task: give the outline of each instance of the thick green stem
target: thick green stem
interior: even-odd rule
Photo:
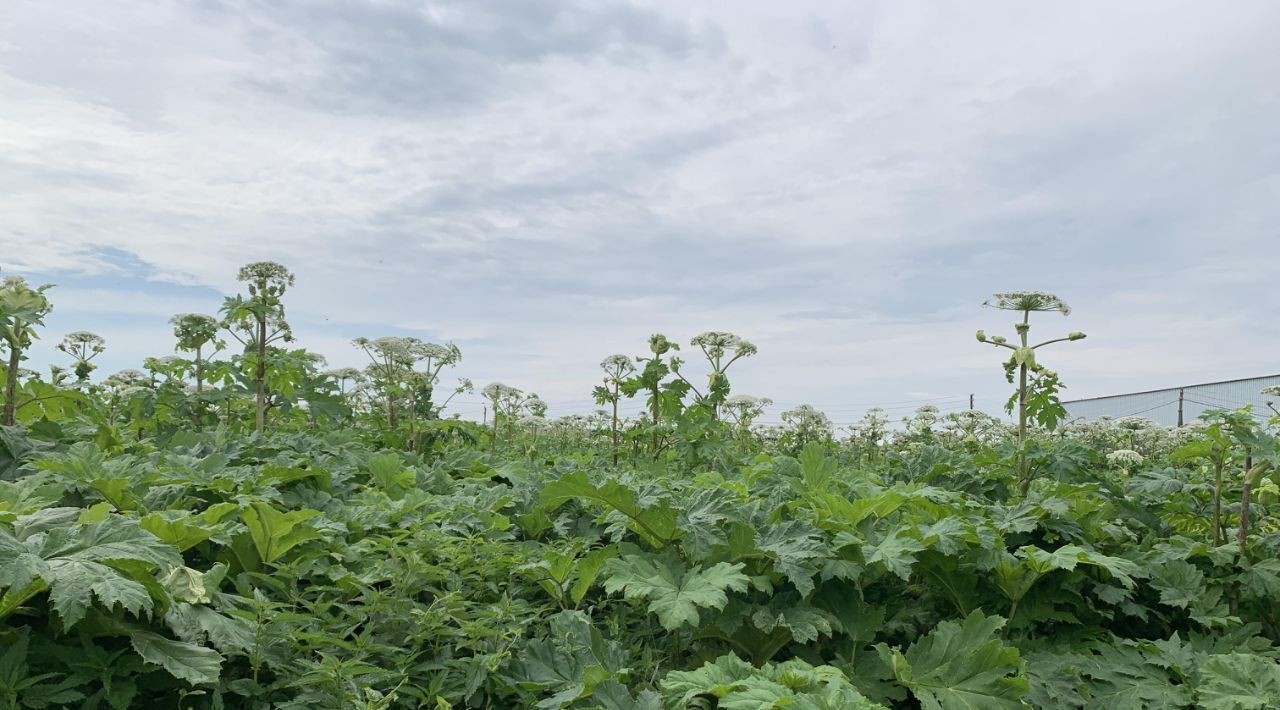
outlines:
[[[195,365],[196,387],[196,392],[200,394],[203,390],[203,370],[202,347],[201,345],[197,345],[195,349]]]
[[[1252,466],[1252,456],[1246,456],[1245,473],[1241,501],[1237,539],[1239,549],[1242,554],[1246,551],[1248,531],[1248,519],[1252,487],[1261,481],[1261,477],[1270,470],[1271,466],[1269,462],[1262,462],[1256,466]]]
[[[1237,538],[1239,549],[1242,554],[1246,551],[1248,530],[1248,519],[1251,495],[1251,484],[1246,480],[1243,486],[1239,518],[1239,524]]]
[[[258,433],[263,433],[265,426],[266,407],[265,386],[266,328],[267,326],[265,316],[258,318],[257,357],[255,376],[256,400],[256,409],[255,428]]]
[[[612,458],[613,466],[616,468],[618,464],[619,454],[618,448],[619,444],[618,431],[618,403],[620,395],[619,387],[615,381],[612,402]]]
[[[1221,499],[1223,462],[1219,461],[1215,466],[1215,477],[1213,503],[1214,507],[1213,512],[1213,543],[1215,547],[1222,544],[1222,518]]]
[[[9,344],[9,358],[5,389],[5,397],[3,415],[0,423],[7,426],[15,425],[16,405],[16,392],[18,381],[21,351],[17,343],[11,340]],[[22,326],[21,321],[14,320],[13,328],[16,333]]]
[[[1026,497],[1030,484],[1030,478],[1026,463],[1025,449],[1027,422],[1026,402],[1027,396],[1027,367],[1024,361],[1019,367],[1018,410],[1018,467],[1020,496]],[[1025,311],[1022,326],[1019,331],[1022,348],[1026,348],[1028,341],[1029,323],[1029,311]]]

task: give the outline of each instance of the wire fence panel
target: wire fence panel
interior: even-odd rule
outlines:
[[[1068,401],[1063,402],[1070,419],[1090,421],[1106,416],[1116,419],[1127,416],[1143,416],[1164,425],[1172,426],[1180,423],[1192,423],[1203,413],[1212,409],[1235,409],[1251,405],[1255,416],[1264,420],[1270,413],[1266,406],[1266,400],[1279,398],[1262,396],[1259,391],[1266,387],[1280,385],[1280,374],[1259,377],[1190,385],[1178,387]]]

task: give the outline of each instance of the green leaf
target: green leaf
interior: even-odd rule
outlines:
[[[399,455],[392,453],[385,453],[373,457],[368,461],[367,466],[371,477],[377,484],[378,488],[392,498],[400,498],[415,485],[416,479],[414,472],[406,468],[403,461]]]
[[[222,614],[207,606],[198,606],[187,603],[180,602],[174,604],[165,617],[165,622],[181,640],[198,645],[207,642],[219,650],[227,653],[248,651],[257,643],[253,629],[247,621]]]
[[[1280,559],[1271,558],[1247,565],[1240,578],[1244,588],[1248,593],[1258,599],[1270,603],[1275,599],[1280,598]]]
[[[912,566],[916,561],[915,553],[925,550],[925,544],[914,538],[906,536],[906,529],[898,529],[885,538],[877,545],[864,545],[862,551],[868,564],[880,562],[891,572],[904,580],[908,580],[911,575]]]
[[[551,617],[549,638],[532,640],[511,665],[511,676],[525,689],[554,693],[537,704],[540,708],[557,708],[592,694],[597,685],[609,680],[625,679],[629,662],[628,654],[620,645],[603,637],[583,612],[567,611]]]
[[[752,624],[767,634],[780,627],[790,632],[792,639],[801,643],[814,643],[822,636],[830,637],[832,633],[832,617],[820,610],[810,607],[788,607],[779,611],[768,608],[758,609],[752,617]]]
[[[147,514],[140,521],[140,526],[144,529],[176,547],[183,552],[211,537],[217,530],[212,526],[204,523],[194,516],[184,516],[184,518],[175,518],[171,511]]]
[[[826,489],[828,482],[838,469],[837,461],[826,457],[825,447],[816,442],[809,442],[802,449],[798,457],[800,463],[802,480],[805,492],[818,492]]]
[[[731,710],[757,710],[779,708],[798,710],[883,710],[883,706],[872,702],[860,694],[840,669],[830,666],[813,666],[797,658],[778,664],[766,664],[758,669],[730,654],[718,658],[693,671],[672,671],[660,682],[667,708],[684,708],[705,707],[696,703],[705,696],[717,698],[715,707]]]
[[[833,553],[819,530],[805,521],[792,520],[781,524],[768,526],[756,538],[756,547],[770,557],[776,570],[787,577],[801,594],[806,597],[814,590],[814,578]]]
[[[203,573],[185,566],[179,566],[171,569],[158,578],[160,582],[173,600],[194,603],[209,603],[211,599],[205,586]]]
[[[642,690],[638,695],[633,696],[624,684],[610,678],[596,686],[591,697],[591,702],[604,710],[662,710],[661,698],[651,690]]]
[[[570,597],[575,604],[580,603],[594,584],[606,562],[617,557],[618,551],[614,545],[595,549],[582,556],[577,562],[576,571],[577,579],[570,591]]]
[[[876,647],[882,657],[891,667],[898,683],[910,690],[925,710],[971,710],[979,708],[1023,708],[1022,699],[1029,689],[1018,650],[1003,643],[994,633],[1004,625],[1004,620],[997,616],[987,617],[976,610],[962,622],[944,621],[910,646],[905,654],[881,644]]]
[[[1274,659],[1250,654],[1233,653],[1209,656],[1200,668],[1201,682],[1196,688],[1198,706],[1210,710],[1261,710],[1274,707],[1280,696],[1280,665]]]
[[[77,524],[87,524],[101,522],[105,520],[109,517],[111,510],[111,504],[104,501],[96,504],[85,509],[81,514],[77,520]]]
[[[215,683],[219,677],[223,657],[216,651],[185,642],[168,639],[157,634],[142,630],[134,630],[130,636],[131,643],[136,652],[146,661],[164,667],[171,675],[192,684]]]
[[[242,511],[242,517],[249,531],[256,549],[262,562],[271,563],[278,559],[295,546],[307,541],[321,538],[320,533],[310,527],[301,525],[306,521],[321,515],[320,511],[307,509],[292,511],[286,513],[278,511],[265,502],[255,501],[249,507]]]
[[[143,584],[109,565],[113,563],[134,562],[152,566],[179,566],[182,560],[173,548],[139,527],[136,522],[113,514],[101,522],[53,529],[33,534],[22,542],[0,528],[0,587],[8,587],[11,593],[25,589],[37,577],[49,586],[51,606],[61,617],[66,628],[70,628],[83,618],[94,597],[109,608],[117,604],[137,617],[152,609],[152,595]]]
[[[653,547],[663,547],[681,534],[677,522],[678,512],[664,502],[647,507],[640,504],[634,491],[619,483],[610,481],[598,487],[591,483],[586,473],[579,471],[567,475],[546,485],[541,494],[541,506],[551,512],[570,500],[584,500],[603,505],[625,516],[629,521],[628,527]]]
[[[1174,559],[1155,565],[1148,583],[1160,593],[1160,600],[1163,604],[1179,608],[1186,608],[1205,592],[1205,576],[1195,565],[1185,561]]]
[[[1035,708],[1088,708],[1088,701],[1080,692],[1084,683],[1081,679],[1075,654],[1059,654],[1044,652],[1035,652],[1025,655],[1026,671],[1029,682],[1030,690],[1027,699]]]
[[[1169,663],[1155,646],[1144,650],[1122,641],[1097,647],[1092,654],[1081,657],[1079,664],[1082,675],[1090,680],[1085,690],[1089,701],[1089,707],[1105,710],[1128,710],[1132,708],[1184,708],[1192,703],[1192,694],[1187,686],[1174,684],[1168,669]]]
[[[94,596],[109,609],[118,604],[136,616],[152,609],[152,598],[144,585],[122,575],[111,567],[87,560],[63,560],[52,560],[41,574],[50,584],[50,600],[53,608],[63,620],[65,626],[69,628],[83,618]]]
[[[741,572],[744,564],[719,563],[703,571],[699,565],[687,570],[673,555],[655,559],[639,555],[626,555],[619,559],[608,560],[603,571],[607,576],[604,586],[609,594],[622,591],[627,599],[644,599],[649,601],[648,610],[657,615],[664,628],[673,631],[683,626],[697,626],[699,619],[699,608],[723,609],[728,600],[726,591],[746,592],[749,578]]]
[[[13,522],[18,516],[29,514],[57,502],[65,492],[64,486],[57,483],[50,483],[48,477],[43,475],[33,475],[14,481],[0,480],[0,523]],[[0,434],[9,428],[0,426]],[[5,450],[0,445],[0,455]],[[4,439],[0,436],[1,445]]]

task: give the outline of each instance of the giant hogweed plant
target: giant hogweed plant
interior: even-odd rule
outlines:
[[[57,346],[58,350],[71,356],[73,363],[73,371],[79,383],[87,383],[90,375],[96,367],[91,361],[105,351],[105,339],[94,333],[86,331],[75,331],[64,336]]]
[[[381,389],[384,397],[387,427],[393,431],[397,428],[397,404],[402,402],[408,413],[408,448],[412,449],[417,439],[417,424],[420,411],[429,419],[435,419],[443,406],[434,407],[432,403],[434,391],[443,368],[455,366],[461,359],[461,351],[456,345],[425,342],[417,338],[388,336],[374,339],[360,338],[353,340],[353,344],[363,350],[372,362],[367,368],[372,383]]]
[[[308,392],[310,376],[342,389],[306,352],[270,349],[265,380],[272,426],[260,435],[242,426],[256,417],[254,391],[243,367],[211,364],[205,397],[221,409],[217,427],[178,414],[189,369],[161,360],[78,393],[84,407],[20,409],[30,427],[0,427],[0,707],[350,708],[548,708],[635,710],[666,708],[1077,708],[1081,707],[1264,708],[1280,693],[1280,622],[1273,599],[1280,588],[1280,531],[1266,478],[1274,478],[1274,434],[1257,424],[1192,427],[1176,435],[1112,423],[1027,444],[1022,450],[1038,485],[1011,499],[1019,475],[1001,464],[1010,431],[979,418],[955,419],[926,409],[899,430],[881,430],[877,414],[855,440],[835,440],[829,421],[813,408],[796,411],[777,436],[726,436],[703,402],[684,403],[692,384],[671,373],[632,391],[657,394],[667,457],[604,458],[616,448],[608,416],[548,419],[543,402],[506,386],[485,388],[497,412],[491,441],[457,435],[411,452],[386,438],[383,391],[358,386],[340,428],[322,426],[326,400]],[[1225,530],[1237,516],[1248,525],[1234,545],[1216,544],[1210,526]],[[1170,457],[1169,450],[1210,438],[1209,458]],[[1223,445],[1219,520],[1212,515],[1218,442]],[[497,446],[520,431],[532,444]],[[648,362],[622,382],[643,378]]]
[[[672,352],[681,350],[679,345],[662,334],[652,334],[648,342],[649,355],[638,356],[636,360],[641,366],[633,376],[619,383],[619,393],[631,398],[644,391],[646,397],[646,403],[649,414],[648,435],[650,452],[655,459],[669,444],[668,432],[670,425],[679,415],[683,408],[683,401],[689,390],[689,384],[681,378],[671,378],[678,359]]]
[[[710,371],[707,375],[706,392],[700,390],[679,371],[684,362],[681,358],[672,358],[671,371],[686,383],[694,394],[696,404],[708,408],[714,418],[718,418],[720,410],[730,393],[730,383],[727,373],[732,364],[742,358],[758,354],[758,348],[750,342],[732,333],[721,331],[707,331],[693,337],[690,342],[690,346],[699,348],[707,362]]]
[[[1012,384],[1016,382],[1016,390],[1006,406],[1006,411],[1017,411],[1017,439],[1020,447],[1025,445],[1029,419],[1048,429],[1054,429],[1065,413],[1057,394],[1061,386],[1057,373],[1046,368],[1037,360],[1036,350],[1051,344],[1084,339],[1086,334],[1077,331],[1032,345],[1029,339],[1030,325],[1029,319],[1032,312],[1058,312],[1065,316],[1070,314],[1070,307],[1058,296],[1036,291],[1014,291],[994,294],[983,306],[1021,313],[1021,320],[1015,323],[1016,341],[1012,344],[1003,336],[988,337],[983,329],[976,333],[977,341],[1012,351],[1009,359],[1004,365],[1007,380]],[[1031,482],[1024,453],[1018,453],[1019,491],[1025,496]]]
[[[10,275],[0,282],[0,344],[7,353],[7,359],[3,409],[0,415],[0,424],[11,427],[15,424],[18,405],[18,387],[21,371],[20,365],[26,351],[37,337],[37,328],[43,325],[43,319],[52,309],[52,304],[44,293],[53,286],[46,284],[32,289],[22,277]]]
[[[272,343],[293,341],[292,331],[286,319],[282,298],[286,290],[294,284],[295,277],[285,266],[274,262],[265,261],[247,264],[239,269],[238,280],[245,284],[248,296],[238,295],[226,298],[221,309],[223,316],[220,326],[245,347],[244,356],[252,365],[255,397],[255,430],[260,433],[264,430],[268,405],[268,394],[266,382],[268,364],[267,355]]]
[[[195,313],[181,313],[173,316],[169,321],[176,341],[175,350],[193,353],[193,371],[195,391],[198,395],[204,391],[206,360],[223,347],[223,343],[218,340],[219,322],[212,316]],[[212,347],[215,352],[206,355],[205,347]]]
[[[525,393],[517,388],[498,382],[487,384],[481,391],[482,395],[489,401],[493,416],[492,434],[490,444],[490,452],[496,451],[500,436],[500,422],[505,421],[510,432],[514,429],[514,423],[518,418],[521,405],[525,398]]]
[[[618,408],[622,392],[622,385],[627,375],[635,372],[636,368],[630,357],[622,354],[615,354],[604,359],[600,365],[604,373],[603,383],[593,388],[593,398],[597,404],[611,406],[610,420],[611,450],[613,465],[618,466],[619,448],[619,425]]]

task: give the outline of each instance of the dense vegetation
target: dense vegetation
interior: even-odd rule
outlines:
[[[5,390],[0,465],[0,708],[400,708],[973,708],[1265,708],[1280,699],[1280,536],[1275,515],[1276,425],[1245,412],[1212,412],[1194,426],[1168,430],[1141,419],[1064,424],[1056,374],[1039,363],[1027,337],[1029,314],[1067,308],[1046,294],[1000,294],[991,305],[1019,313],[1017,345],[979,333],[978,341],[1008,347],[1016,426],[973,411],[942,416],[928,406],[892,427],[880,411],[841,432],[810,406],[789,410],[776,428],[755,424],[768,401],[731,393],[729,367],[757,349],[729,333],[704,333],[685,346],[655,335],[641,357],[606,357],[594,417],[549,418],[542,400],[499,382],[482,388],[493,416],[484,425],[448,417],[447,400],[472,384],[441,385],[443,372],[462,360],[458,348],[403,338],[358,339],[367,369],[323,370],[323,358],[294,347],[283,304],[294,277],[278,264],[253,264],[241,271],[246,293],[226,300],[218,317],[183,313],[173,318],[177,353],[94,382],[94,358],[108,345],[94,333],[70,333],[61,344],[72,368],[41,375],[19,366],[56,294],[10,276],[0,291]],[[646,417],[622,420],[616,403],[632,396],[646,403]]]

